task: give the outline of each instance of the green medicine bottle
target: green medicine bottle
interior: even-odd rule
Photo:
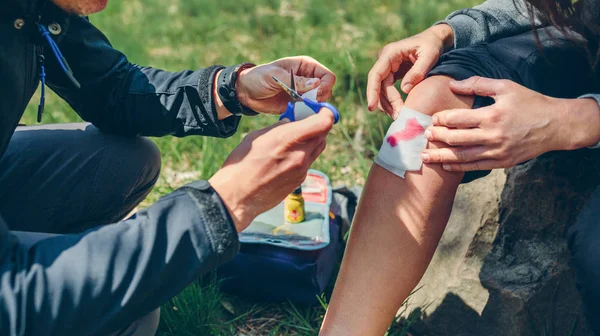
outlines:
[[[305,220],[305,204],[304,199],[302,195],[302,190],[301,185],[292,192],[292,193],[288,195],[284,202],[284,214],[286,222],[294,224],[300,223]]]

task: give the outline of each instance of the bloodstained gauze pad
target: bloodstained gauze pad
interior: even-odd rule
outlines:
[[[432,117],[408,108],[404,107],[400,111],[398,119],[391,124],[375,162],[382,167],[400,177],[404,178],[406,171],[417,171],[421,169],[422,163],[421,154],[426,148],[427,144],[427,140],[424,135],[424,131],[432,124]]]

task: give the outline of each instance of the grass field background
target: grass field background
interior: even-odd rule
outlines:
[[[115,47],[125,53],[132,62],[173,71],[203,67],[215,64],[229,65],[244,62],[265,63],[281,57],[304,54],[314,57],[336,73],[338,80],[331,102],[337,106],[342,115],[342,122],[335,126],[328,140],[328,148],[312,167],[327,173],[335,184],[362,184],[387,127],[391,121],[380,113],[372,114],[367,111],[364,97],[367,75],[379,49],[388,43],[418,33],[453,10],[474,5],[476,0],[385,0],[381,1],[365,0],[295,1],[259,0],[248,1],[230,0],[134,0],[120,1],[112,0],[105,11],[90,18],[107,35]],[[163,307],[160,335],[316,335],[324,311],[323,307],[301,309],[291,304],[268,305],[249,302],[219,293],[217,282],[209,279],[207,286],[193,285]],[[219,168],[225,158],[247,132],[276,122],[276,117],[261,116],[244,119],[237,134],[229,139],[193,137],[182,139],[170,137],[155,140],[162,152],[163,168],[158,184],[142,206],[150,204],[161,196],[192,180],[209,178]],[[54,94],[49,94],[43,123],[80,121],[77,115]],[[35,124],[36,96],[21,121],[29,125]],[[396,324],[390,331],[390,335],[405,335],[404,325]]]

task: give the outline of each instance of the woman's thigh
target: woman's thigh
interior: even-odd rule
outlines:
[[[574,39],[567,38],[554,28],[544,28],[518,35],[501,39],[491,43],[483,43],[450,51],[442,56],[438,65],[431,71],[430,75],[447,75],[459,80],[465,79],[473,76],[480,76],[489,78],[510,80],[543,94],[560,98],[575,98],[584,94],[594,92],[599,89],[597,78],[594,73],[586,51],[582,44]]]

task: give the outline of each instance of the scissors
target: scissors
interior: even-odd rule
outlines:
[[[334,116],[334,123],[337,123],[339,120],[339,113],[336,108],[332,105],[328,103],[324,102],[319,102],[304,98],[296,91],[293,71],[291,69],[290,73],[291,77],[291,88],[274,76],[272,77],[290,97],[290,100],[288,104],[285,112],[280,116],[280,120],[286,118],[293,122],[296,121],[294,110],[295,108],[295,103],[299,102],[303,102],[307,106],[313,111],[317,114],[323,107],[331,110]]]

